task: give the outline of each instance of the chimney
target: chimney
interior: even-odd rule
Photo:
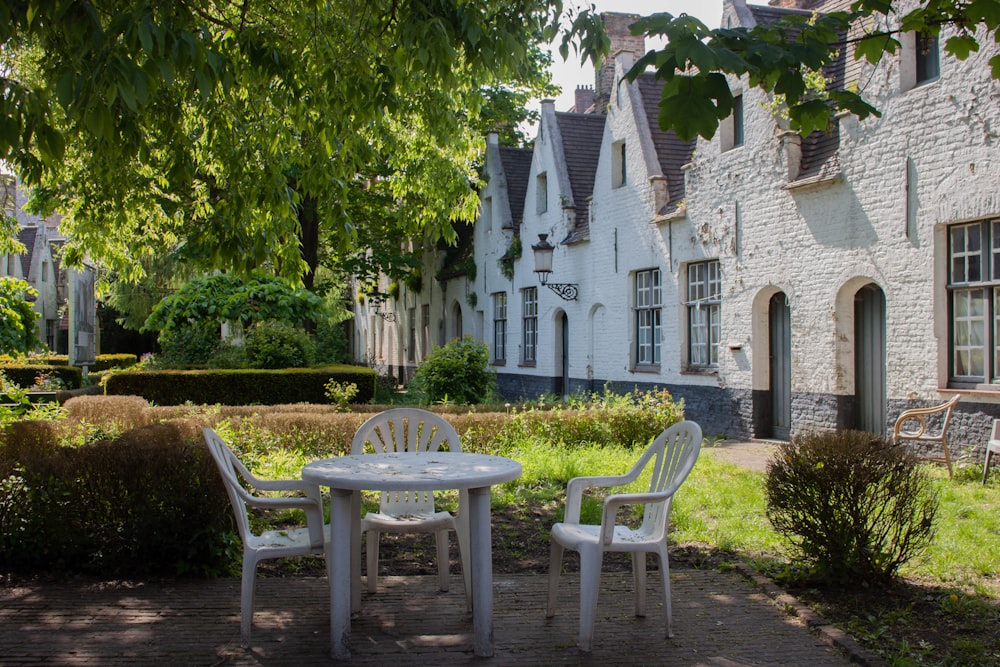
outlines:
[[[578,113],[585,113],[594,106],[595,97],[595,93],[592,86],[585,86],[579,85],[575,91],[575,102],[573,110]]]
[[[628,27],[641,17],[636,14],[614,13],[609,12],[601,14],[610,43],[609,55],[595,72],[595,111],[602,114],[606,112],[615,84],[615,57],[619,54],[625,52],[633,55],[632,62],[636,61],[645,54],[645,44],[643,35],[632,35]]]

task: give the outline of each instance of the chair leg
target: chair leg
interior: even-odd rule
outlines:
[[[547,603],[546,610],[546,618],[554,617],[555,613],[558,591],[558,586],[561,570],[561,563],[564,551],[563,546],[552,540],[551,545]]]
[[[241,646],[246,649],[250,647],[250,642],[255,593],[255,577],[257,562],[255,558],[251,555],[244,553],[241,582]]]
[[[470,555],[470,540],[468,520],[468,511],[464,511],[464,517],[461,512],[456,522],[456,533],[459,549],[460,563],[462,570],[464,587],[467,606],[467,611],[471,612],[473,608]]]
[[[633,577],[633,581],[635,592],[635,615],[638,617],[646,617],[646,553],[639,551],[632,553]]]
[[[449,546],[448,539],[449,529],[436,531],[436,544],[438,564],[439,584],[439,590],[446,593],[449,589],[449,577],[450,573],[449,560]]]
[[[599,593],[601,569],[603,553],[600,549],[580,549],[580,614],[579,645],[580,649],[587,652],[591,651]]]
[[[987,476],[991,460],[992,455],[992,451],[988,446],[985,456],[982,483],[984,485],[986,484]]]
[[[670,577],[668,556],[666,546],[664,545],[658,552],[660,563],[660,571],[662,579],[662,584],[664,592],[664,608],[666,631],[666,637],[669,638],[673,637],[672,622],[672,608],[670,586]]]
[[[948,469],[950,479],[953,476],[953,472],[952,463],[949,450],[948,445],[946,440],[942,440],[942,445],[944,457],[945,462]]]
[[[373,594],[376,592],[378,571],[379,549],[379,540],[380,534],[378,531],[370,530],[366,532],[366,541],[367,571],[367,588],[369,593]]]

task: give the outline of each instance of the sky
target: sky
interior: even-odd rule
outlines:
[[[599,12],[635,13],[643,16],[660,12],[668,12],[676,16],[683,13],[697,17],[710,28],[717,28],[721,22],[722,0],[591,0],[584,2],[577,0],[568,0],[567,5],[572,4],[580,5],[593,4]],[[552,48],[553,58],[552,69],[554,82],[564,90],[556,99],[555,109],[561,111],[567,111],[574,103],[574,92],[578,85],[594,85],[594,73],[591,64],[580,66],[579,57],[574,55],[571,47],[568,60],[564,62],[558,51],[558,41],[558,37]],[[659,46],[647,38],[646,45],[647,49]]]

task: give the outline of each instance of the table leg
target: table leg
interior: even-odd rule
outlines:
[[[490,487],[469,488],[470,540],[470,560],[472,572],[474,652],[476,656],[491,657],[494,653],[492,592],[492,558],[490,512]]]
[[[352,592],[351,605],[352,614],[360,612],[361,604],[361,491],[354,491],[352,495],[351,520],[351,563],[352,567],[351,576],[351,588]]]
[[[329,569],[330,574],[331,654],[335,660],[350,659],[350,632],[352,597],[352,546],[354,542],[349,532],[352,526],[352,498],[355,494],[351,491],[331,488],[331,513],[330,520],[331,540],[330,547],[331,563]]]

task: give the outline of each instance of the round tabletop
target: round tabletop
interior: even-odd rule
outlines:
[[[302,471],[302,480],[321,486],[350,490],[431,490],[480,488],[517,479],[523,471],[519,462],[504,457],[482,454],[445,451],[441,452],[401,453],[385,453],[350,455],[319,460],[306,465]]]

